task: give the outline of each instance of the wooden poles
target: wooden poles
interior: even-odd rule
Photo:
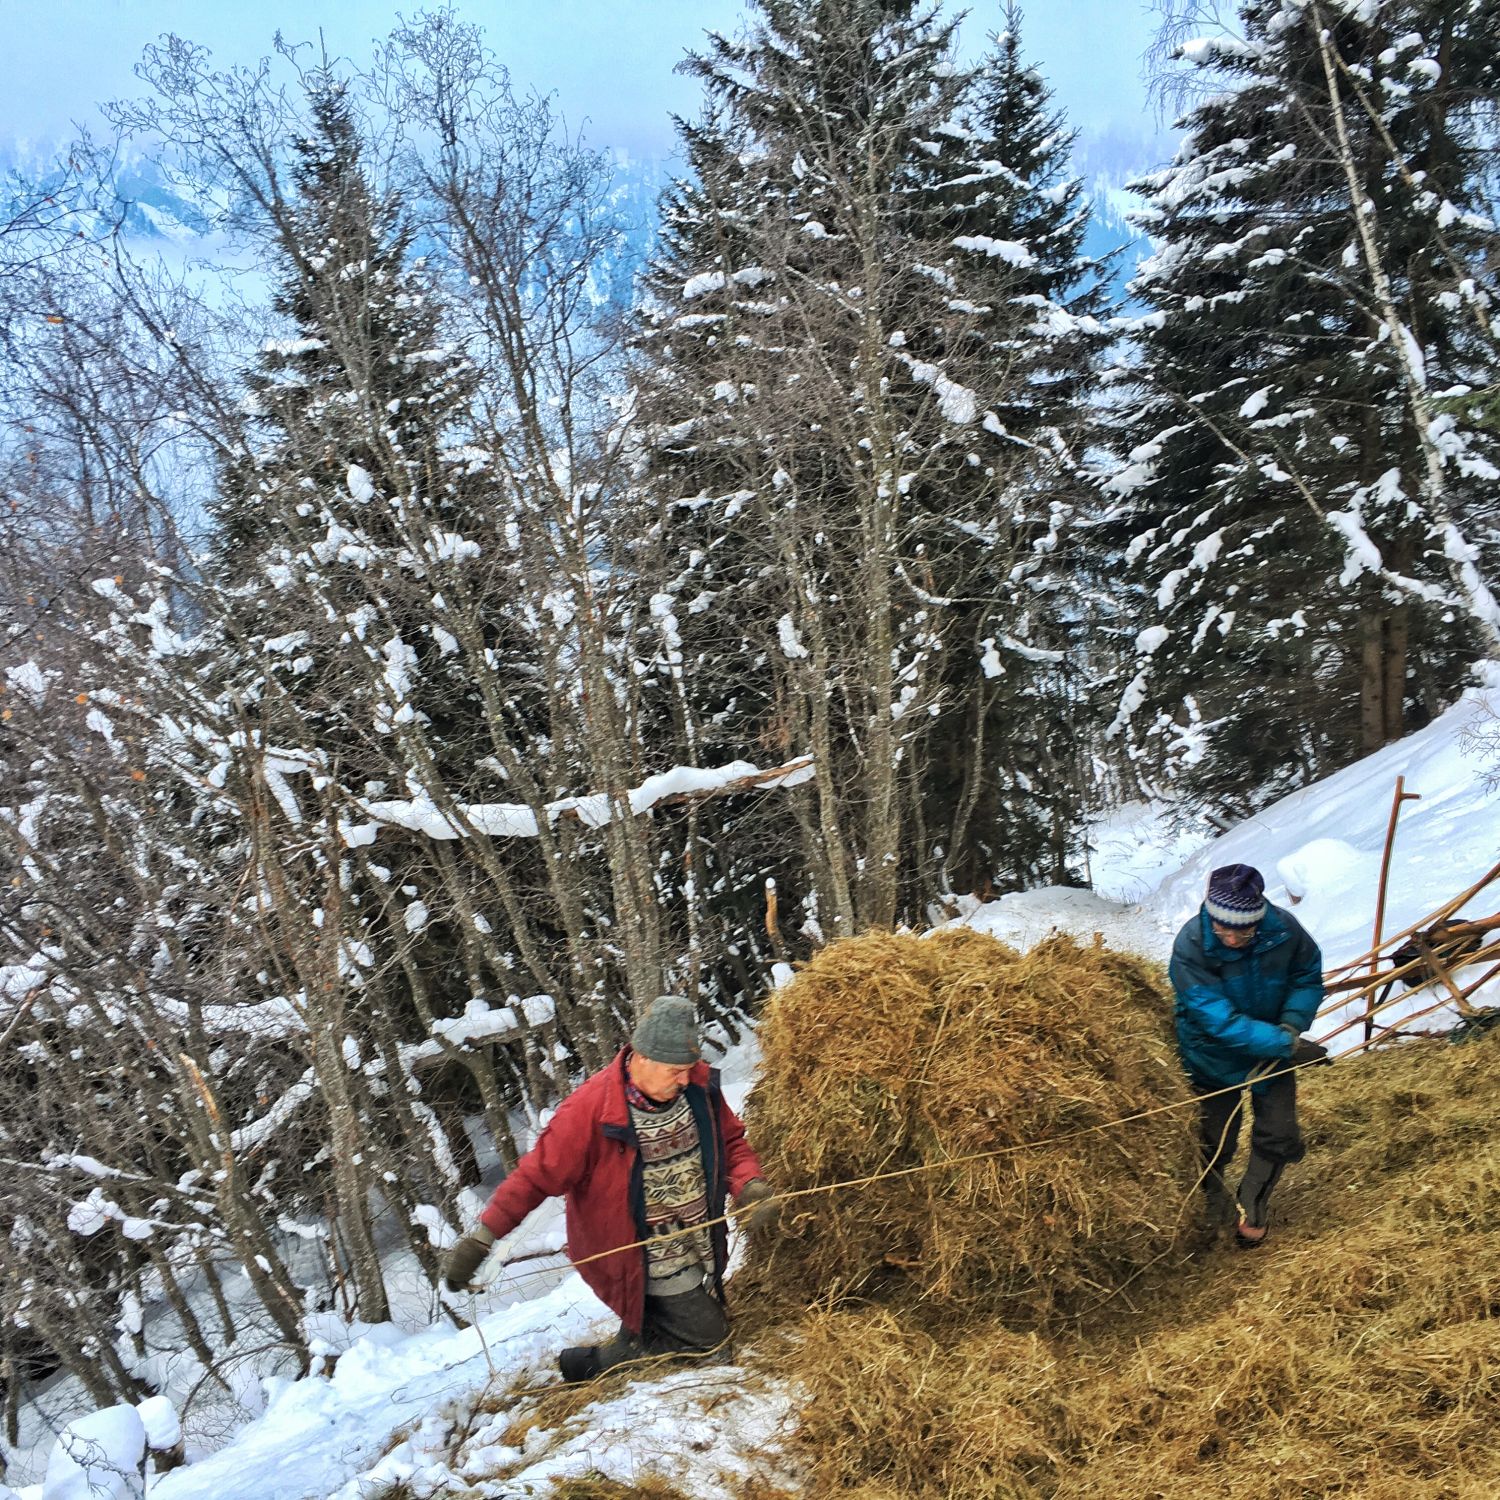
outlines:
[[[1396,784],[1382,865],[1373,945],[1370,950],[1328,970],[1324,978],[1328,999],[1318,1014],[1324,1018],[1365,1001],[1363,1017],[1357,1012],[1317,1039],[1325,1043],[1361,1023],[1364,1027],[1364,1047],[1399,1030],[1400,1026],[1452,1005],[1465,1015],[1473,1013],[1472,997],[1500,973],[1500,963],[1495,963],[1476,981],[1461,985],[1454,977],[1455,970],[1500,960],[1500,913],[1485,917],[1462,919],[1455,916],[1472,898],[1500,879],[1500,864],[1419,921],[1387,937],[1381,936],[1393,835],[1401,803],[1417,795],[1405,792],[1403,777]],[[1375,1020],[1377,1014],[1409,999],[1412,993],[1433,983],[1441,985],[1444,997],[1393,1026],[1382,1026],[1377,1038]],[[1404,994],[1391,995],[1394,985],[1404,981]]]
[[[1396,828],[1401,806],[1405,800],[1420,800],[1420,795],[1404,791],[1404,776],[1397,776],[1384,846],[1379,880],[1376,912],[1372,943],[1371,978],[1375,976],[1378,966],[1390,864]],[[1373,990],[1367,1000],[1364,1028],[1364,1039],[1370,1042],[1373,1032]]]

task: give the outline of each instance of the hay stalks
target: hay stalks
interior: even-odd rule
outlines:
[[[1039,1334],[1020,1335],[989,1314],[933,1325],[918,1305],[813,1312],[787,1340],[775,1364],[807,1393],[800,1434],[810,1473],[808,1500],[858,1495],[870,1500],[1194,1500],[1299,1500],[1330,1495],[1379,1500],[1492,1500],[1500,1488],[1500,1280],[1500,1146],[1494,1121],[1494,1080],[1500,1076],[1500,1034],[1458,1048],[1427,1040],[1318,1071],[1302,1091],[1310,1153],[1278,1191],[1271,1241],[1252,1255],[1219,1246],[1169,1273],[1159,1270],[1086,1321]]]
[[[828,947],[775,997],[762,1024],[763,1077],[748,1105],[750,1127],[779,1191],[796,1190],[910,1169],[935,1168],[788,1205],[784,1236],[761,1275],[807,1304],[856,1296],[926,1302],[935,1310],[997,1311],[1015,1326],[1041,1326],[1097,1302],[1147,1265],[1180,1251],[1197,1171],[1191,1110],[1161,1114],[1124,1132],[1094,1129],[1129,1113],[1188,1098],[1170,1036],[1170,1010],[1158,971],[1141,961],[1058,936],[1022,955],[982,933],[956,928],[925,939],[879,932]],[[1030,1147],[1061,1135],[1072,1138],[1043,1151]]]

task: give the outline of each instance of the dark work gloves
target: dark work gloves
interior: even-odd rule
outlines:
[[[1313,1064],[1317,1063],[1330,1064],[1332,1060],[1328,1055],[1327,1049],[1324,1045],[1304,1038],[1298,1037],[1294,1042],[1290,1058],[1293,1065]]]
[[[457,1292],[469,1289],[474,1277],[495,1242],[495,1236],[489,1229],[480,1226],[450,1247],[444,1258],[442,1269],[443,1280],[450,1291]]]
[[[739,1211],[739,1221],[758,1237],[770,1233],[774,1230],[779,1214],[779,1207],[774,1201],[774,1195],[767,1181],[762,1178],[755,1178],[746,1184],[736,1200],[736,1206]]]

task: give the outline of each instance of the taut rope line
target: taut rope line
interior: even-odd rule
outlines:
[[[1019,1154],[1081,1138],[1182,1109],[1198,1107],[1203,1100],[1241,1091],[1267,1075],[1253,1069],[1245,1081],[1181,1100],[1138,1111],[1122,1117],[1035,1140],[854,1178],[776,1193],[750,1210],[732,1213],[654,1237],[649,1241],[642,1239],[570,1261],[574,1269],[602,1259],[702,1231],[771,1208],[801,1199],[864,1187],[877,1183]],[[537,1277],[556,1274],[557,1267],[523,1272],[506,1278],[503,1273],[510,1262],[503,1262],[495,1284],[509,1287]],[[1386,1032],[1350,1048],[1339,1056],[1348,1057],[1390,1037]],[[1294,1072],[1324,1063],[1320,1059],[1300,1064],[1289,1064],[1281,1071]]]

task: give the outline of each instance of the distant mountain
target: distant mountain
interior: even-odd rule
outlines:
[[[613,152],[614,183],[609,202],[620,222],[622,237],[621,252],[610,269],[604,286],[609,302],[626,309],[636,301],[636,279],[651,254],[657,229],[659,198],[680,169],[679,163],[668,157],[636,158],[623,151]]]
[[[1115,300],[1122,303],[1128,300],[1127,284],[1134,275],[1141,261],[1152,252],[1149,241],[1127,223],[1122,215],[1110,207],[1109,200],[1100,196],[1093,200],[1094,206],[1090,224],[1084,238],[1083,250],[1086,255],[1101,260],[1109,258],[1110,272],[1108,279]]]
[[[227,204],[222,191],[196,184],[152,157],[142,155],[116,160],[109,188],[113,201],[102,201],[93,221],[101,231],[118,219],[127,238],[142,248],[175,249],[213,256],[219,217]],[[659,197],[680,166],[667,157],[638,158],[617,151],[611,154],[614,174],[608,202],[623,226],[619,253],[596,274],[595,297],[601,302],[624,308],[634,301],[636,277],[650,254],[656,230]],[[1090,143],[1078,163],[1094,206],[1084,253],[1099,258],[1114,255],[1111,283],[1122,299],[1126,282],[1149,249],[1148,241],[1127,223],[1125,213],[1131,198],[1122,185],[1130,174],[1120,168],[1118,143]],[[19,143],[0,148],[0,178],[14,185],[53,187],[62,181],[62,149]],[[1132,141],[1130,152],[1139,163],[1141,144]]]
[[[215,195],[186,180],[149,156],[115,157],[103,165],[108,175],[100,182],[94,165],[79,157],[70,157],[68,147],[20,141],[0,148],[0,196],[18,204],[38,193],[54,193],[73,202],[72,187],[94,207],[80,215],[79,228],[107,234],[118,224],[128,238],[139,241],[204,246],[215,228],[214,217],[221,205]]]
[[[1126,300],[1126,285],[1142,260],[1151,253],[1150,240],[1130,223],[1127,216],[1144,202],[1130,185],[1170,159],[1176,148],[1177,137],[1155,127],[1144,118],[1132,126],[1116,126],[1102,132],[1079,135],[1074,147],[1074,167],[1086,187],[1092,203],[1092,223],[1084,245],[1090,254],[1118,252],[1112,283],[1121,301]]]
[[[224,205],[217,194],[205,192],[175,173],[170,173],[157,162],[145,159],[122,168],[114,178],[115,195],[124,215],[123,228],[127,236],[147,240],[165,240],[181,244],[203,239],[216,231],[215,217]]]

